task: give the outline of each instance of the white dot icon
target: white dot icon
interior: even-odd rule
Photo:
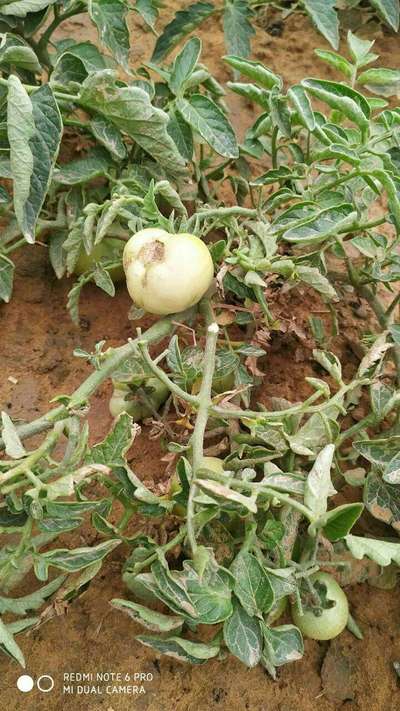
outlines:
[[[17,680],[17,688],[22,692],[29,692],[33,689],[34,683],[33,678],[29,675],[21,675]]]

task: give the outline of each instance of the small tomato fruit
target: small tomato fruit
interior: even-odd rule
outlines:
[[[138,232],[129,239],[124,250],[123,259],[128,291],[135,304],[151,314],[164,315],[184,311],[198,302],[210,287],[214,271],[212,259],[208,248],[197,236],[190,234],[171,234],[159,228],[148,228]]]
[[[321,595],[323,603],[322,608],[304,608],[304,614],[300,615],[299,609],[295,603],[292,607],[292,617],[295,624],[306,637],[317,640],[329,640],[334,638],[340,634],[345,628],[347,624],[349,612],[347,597],[336,581],[330,574],[323,572],[318,572],[310,577],[310,581]]]
[[[117,418],[123,411],[132,416],[134,423],[152,415],[152,410],[146,403],[141,400],[139,392],[135,393],[128,383],[114,381],[114,390],[109,403],[109,409],[112,416]],[[154,409],[158,410],[168,397],[169,391],[166,385],[155,377],[150,377],[146,379],[144,389],[151,404]]]
[[[82,248],[80,252],[79,257],[74,269],[74,274],[81,275],[94,267],[96,263],[104,259],[117,259],[122,257],[124,242],[118,239],[105,237],[99,244],[95,245],[90,255]],[[110,270],[109,273],[112,280],[115,283],[121,282],[124,278],[124,270],[122,265]]]

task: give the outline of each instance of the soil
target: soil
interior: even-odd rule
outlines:
[[[347,631],[333,644],[307,641],[304,659],[281,670],[275,683],[261,668],[247,670],[233,657],[211,662],[205,667],[188,667],[165,657],[160,659],[134,639],[140,628],[108,605],[111,598],[124,596],[120,573],[124,552],[118,549],[85,594],[61,614],[19,640],[27,660],[27,672],[34,678],[47,673],[55,679],[54,690],[48,694],[36,690],[24,695],[15,688],[21,669],[1,656],[1,709],[12,711],[23,708],[32,711],[57,711],[62,707],[69,711],[200,711],[236,709],[254,711],[333,711],[342,707],[358,711],[394,711],[399,708],[399,682],[392,663],[400,658],[400,611],[397,592],[380,590],[359,584],[348,589],[352,612],[364,631],[364,641],[359,641]],[[104,293],[88,285],[81,302],[81,328],[73,326],[66,311],[66,297],[70,284],[65,280],[58,283],[48,265],[46,247],[25,248],[19,256],[14,296],[10,304],[0,306],[0,331],[2,335],[0,399],[3,408],[15,419],[31,420],[48,409],[48,402],[55,394],[70,393],[88,373],[88,366],[72,354],[77,345],[90,352],[97,341],[105,339],[109,345],[120,345],[131,335],[134,325],[126,318],[131,303],[125,289],[119,289],[112,303]],[[264,367],[266,384],[257,395],[261,402],[276,394],[296,401],[304,392],[304,376],[312,373],[308,319],[310,309],[319,310],[314,297],[307,290],[288,293],[276,306],[288,325],[287,333],[274,340]],[[327,46],[319,34],[315,33],[306,19],[296,16],[281,26],[268,18],[258,27],[253,56],[280,73],[289,84],[309,75],[334,76],[313,54],[313,48]],[[78,672],[127,674],[142,673],[153,677],[143,683],[147,694],[106,694],[107,684],[93,680],[83,684],[98,687],[103,693],[83,695],[63,693],[63,683],[76,685],[76,681],[64,681],[64,675]],[[159,440],[150,440],[145,427],[135,443],[132,465],[139,476],[156,486],[166,480]],[[368,329],[368,311],[354,315],[351,303],[341,313],[342,336],[335,342],[335,350],[345,358],[350,370],[358,360],[352,350],[352,332]],[[204,60],[220,80],[228,80],[228,73],[219,58],[224,54],[221,27],[211,20],[201,32]],[[107,384],[93,396],[90,414],[91,437],[95,442],[104,436],[112,423],[106,406],[110,388]],[[400,61],[399,37],[382,33],[375,44],[383,65],[396,66]],[[132,17],[133,61],[148,57],[154,38],[150,33],[143,35],[141,21]],[[239,134],[252,121],[252,111],[240,98],[228,98]],[[95,31],[78,20],[66,22],[59,35],[96,41]],[[94,544],[97,535],[90,528],[82,532],[81,544]],[[37,588],[37,584],[32,575],[16,594]]]

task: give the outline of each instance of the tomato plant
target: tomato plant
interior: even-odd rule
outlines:
[[[338,74],[338,81],[306,77],[292,87],[263,63],[248,58],[253,2],[195,3],[179,11],[157,39],[151,61],[131,67],[125,3],[94,0],[87,5],[78,2],[46,4],[12,3],[1,5],[2,44],[0,48],[1,179],[0,296],[6,302],[12,297],[13,253],[40,238],[57,276],[78,275],[67,300],[71,317],[79,327],[79,297],[90,280],[112,297],[124,262],[127,288],[136,306],[129,315],[137,327],[135,337],[115,348],[98,342],[90,354],[77,348],[76,355],[87,360],[92,372],[71,395],[61,394],[50,410],[32,422],[16,423],[3,411],[0,468],[0,529],[4,542],[0,557],[0,648],[23,665],[25,660],[14,635],[39,623],[41,618],[24,616],[53,598],[55,610],[68,605],[88,587],[109,554],[122,544],[129,551],[121,573],[130,598],[111,600],[148,630],[136,639],[156,651],[198,665],[229,651],[250,668],[261,663],[274,679],[279,667],[304,655],[302,634],[329,640],[345,628],[357,631],[345,594],[326,570],[335,570],[339,578],[345,567],[366,556],[381,566],[400,565],[399,475],[400,337],[398,305],[400,210],[400,111],[394,104],[400,80],[398,70],[368,66],[374,62],[373,43],[349,32],[346,55],[316,51]],[[259,400],[258,385],[268,382],[268,366],[275,342],[293,326],[287,294],[305,292],[310,306],[308,335],[293,331],[312,343],[302,397]],[[223,59],[232,79],[223,87],[202,63],[200,39],[186,36],[214,13],[222,13],[229,54]],[[351,367],[341,361],[335,345],[349,293],[373,313],[368,331],[362,331]],[[141,420],[149,436],[160,438],[163,489],[145,485],[132,467],[132,450]],[[109,380],[114,388],[110,404],[113,421],[107,436],[92,446],[87,415],[91,397]],[[88,42],[56,41],[52,34],[64,19],[86,10],[99,29],[101,43],[112,56]],[[238,140],[225,101],[226,91],[241,97],[259,114]],[[355,527],[365,508],[388,528],[380,538],[364,537]],[[69,548],[63,536],[90,523],[100,543]],[[84,142],[83,155],[66,158],[60,147],[67,130]],[[39,589],[21,598],[12,591],[33,568]],[[158,18],[159,3],[135,4],[151,27]],[[164,538],[155,540],[138,522],[166,522]],[[195,636],[201,624],[215,629],[206,642]],[[348,500],[335,498],[345,484],[355,488]],[[141,315],[160,316],[144,331]],[[294,625],[282,619],[290,600]],[[351,420],[359,404],[365,414]],[[227,185],[231,199],[221,201]],[[38,436],[32,449],[25,443]]]

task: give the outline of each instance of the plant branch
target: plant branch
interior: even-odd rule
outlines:
[[[215,365],[215,354],[219,330],[218,326],[215,322],[208,326],[207,333],[207,339],[205,347],[204,364],[204,368],[201,386],[198,397],[199,404],[198,409],[195,427],[191,438],[192,454],[192,478],[190,484],[190,490],[188,499],[187,514],[187,524],[188,538],[193,556],[197,548],[194,526],[194,500],[196,495],[197,489],[195,482],[197,470],[202,467],[204,437],[212,403],[211,391]]]

